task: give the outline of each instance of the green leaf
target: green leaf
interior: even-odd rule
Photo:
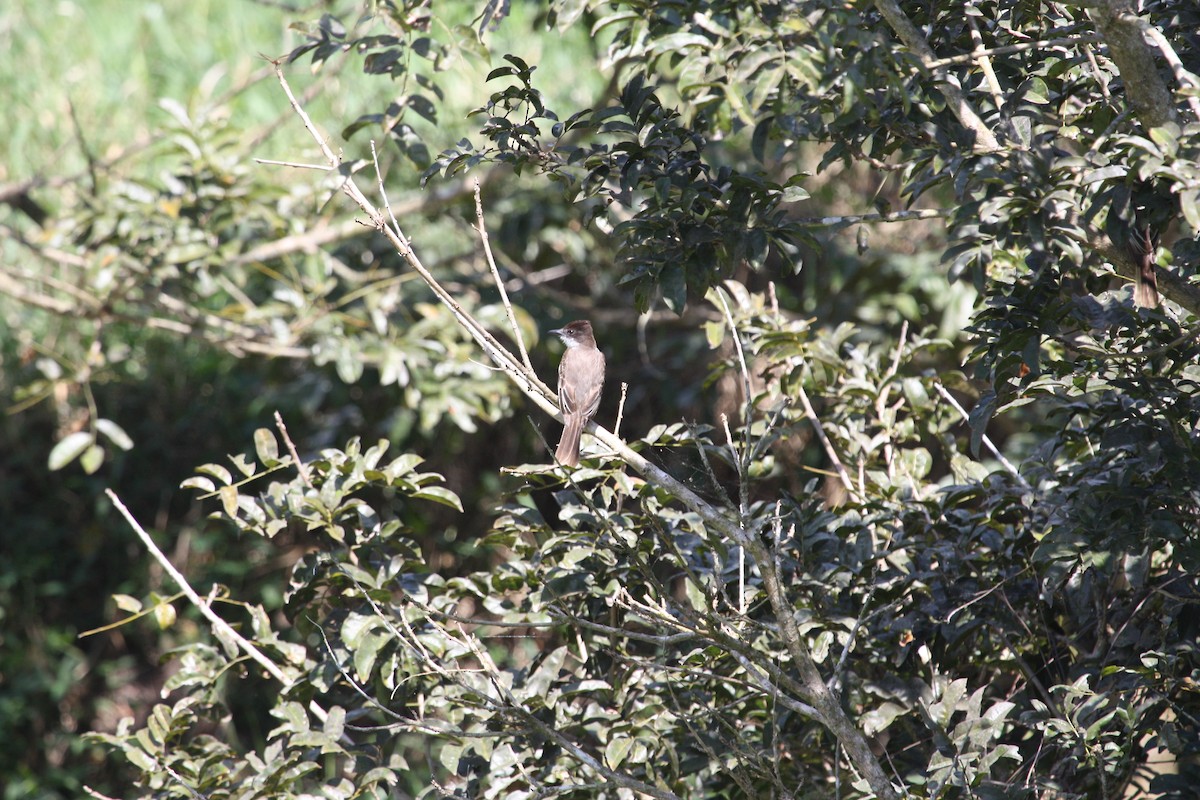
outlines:
[[[726,331],[724,320],[712,320],[704,323],[704,327],[706,338],[710,348],[715,349],[719,347],[724,340]]]
[[[253,477],[257,471],[255,466],[245,454],[240,453],[235,455],[230,456],[230,460],[243,476],[247,478]]]
[[[181,483],[180,488],[187,488],[196,489],[205,492],[211,492],[215,491],[215,484],[209,478],[201,476],[196,476],[187,479]]]
[[[625,736],[613,736],[605,747],[604,755],[605,763],[610,769],[618,769],[635,744],[635,740]]]
[[[917,480],[923,480],[929,473],[934,462],[929,451],[924,448],[916,448],[901,450],[899,454],[900,462],[910,478]]]
[[[391,636],[383,633],[371,633],[361,638],[358,648],[354,650],[353,657],[355,672],[358,679],[363,682],[370,682],[372,678],[372,672],[381,648],[391,641]]]
[[[176,611],[173,605],[169,603],[159,603],[154,610],[154,615],[157,623],[160,630],[165,630],[173,626],[176,619]]]
[[[233,482],[232,475],[228,469],[221,465],[213,463],[207,463],[197,468],[197,472],[209,475],[216,478],[225,484],[229,484]]]
[[[526,689],[533,695],[545,697],[551,686],[557,679],[564,666],[566,659],[569,654],[567,647],[561,646],[547,655],[543,661],[526,682]]]
[[[686,291],[687,287],[684,269],[679,264],[671,264],[663,268],[659,276],[659,283],[664,301],[670,310],[678,314],[682,313],[686,305]]]
[[[133,747],[128,747],[123,749],[123,753],[132,764],[146,773],[152,773],[159,772],[160,768],[155,758],[149,755],[139,748]]]
[[[219,496],[224,510],[227,515],[232,518],[236,518],[238,507],[238,493],[237,488],[231,485],[221,487],[219,491]]]
[[[1177,127],[1173,126],[1163,126],[1154,128],[1149,131],[1149,136],[1160,148],[1162,154],[1169,158],[1174,157],[1178,151],[1179,145],[1178,135],[1179,131]]]
[[[793,185],[788,185],[783,190],[780,197],[781,202],[788,203],[798,202],[809,199],[811,196],[807,190],[799,186]]]
[[[335,705],[328,709],[326,718],[323,728],[324,733],[333,741],[337,741],[343,736],[346,719],[346,712],[343,707]]]
[[[422,457],[411,453],[407,453],[398,457],[388,464],[383,470],[389,481],[395,481],[399,478],[410,473],[425,460]]]
[[[269,468],[279,463],[279,455],[278,444],[272,431],[266,428],[257,428],[254,433],[254,442],[256,454],[260,463]]]
[[[143,606],[140,600],[131,596],[123,594],[113,594],[113,598],[118,608],[129,613],[137,613],[141,611]]]
[[[1183,214],[1190,228],[1194,231],[1200,231],[1200,189],[1185,190],[1179,193],[1180,206]]]
[[[55,471],[65,466],[78,457],[94,443],[94,435],[89,431],[80,431],[71,434],[59,441],[51,451],[48,460],[48,467],[51,471]]]
[[[447,506],[455,509],[460,512],[464,511],[459,497],[452,491],[443,487],[425,487],[411,495],[415,498],[430,500]]]
[[[91,444],[84,452],[80,458],[80,463],[82,467],[87,474],[94,474],[100,467],[103,463],[105,456],[105,452],[104,448],[97,444]]]
[[[1049,103],[1049,89],[1044,79],[1038,77],[1034,77],[1025,82],[1023,95],[1024,99],[1031,103],[1041,105]]]
[[[133,441],[121,427],[116,423],[107,419],[97,419],[95,423],[97,430],[104,435],[115,445],[121,449],[127,451],[133,448],[134,444]]]

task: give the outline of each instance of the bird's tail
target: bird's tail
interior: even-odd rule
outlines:
[[[582,415],[570,415],[565,417],[565,423],[562,435],[556,451],[556,460],[566,466],[577,466],[579,459],[580,442],[584,421]]]

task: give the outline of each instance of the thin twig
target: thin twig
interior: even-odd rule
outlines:
[[[329,172],[333,168],[329,165],[302,163],[304,162],[283,161],[256,157],[252,160],[259,164],[273,166],[281,166],[298,169],[304,169]]]
[[[715,291],[721,303],[738,358],[743,383],[744,407],[742,424],[743,440],[740,455],[731,434],[727,416],[721,413],[721,418],[738,473],[740,525],[746,527],[749,514],[749,472],[752,459],[751,429],[753,418],[754,401],[750,373],[738,330],[723,288],[717,287]],[[746,556],[745,548],[738,545],[738,608],[740,614],[745,615],[747,599],[745,590]]]
[[[613,431],[614,436],[620,436],[620,429],[623,416],[623,412],[627,396],[628,387],[628,383],[622,381],[618,409]]]
[[[982,442],[993,454],[1005,469],[1013,475],[1025,489],[1032,489],[1030,485],[1020,474],[1016,467],[1003,455],[987,435],[983,434],[981,438]],[[969,414],[963,407],[947,390],[940,381],[935,381],[934,386],[942,397],[960,414],[964,421],[969,422]]]
[[[835,468],[843,485],[851,496],[858,496],[859,492],[855,487],[850,476],[838,455],[825,431],[824,427],[816,413],[802,384],[798,383],[797,388],[800,399],[807,418],[813,426],[819,440]]]
[[[908,334],[908,321],[904,319],[901,331],[891,364],[880,382],[880,392],[875,404],[876,415],[882,426],[887,410],[891,384],[897,373],[906,343]],[[884,446],[884,460],[887,465],[889,478],[893,477],[893,460],[894,448],[890,435]]]
[[[859,224],[873,222],[890,223],[924,219],[943,218],[948,217],[952,211],[946,209],[913,209],[882,213],[869,213],[857,215],[848,215],[802,218],[794,221],[798,225],[811,228],[816,227],[828,227]]]
[[[731,308],[726,298],[724,290],[718,287],[715,292],[720,301],[735,349],[738,359],[743,386],[744,400],[743,421],[744,439],[741,457],[734,448],[734,455],[739,467],[739,479],[742,485],[742,505],[744,514],[747,505],[746,486],[749,465],[747,460],[751,450],[749,441],[753,412],[753,397],[750,373],[738,330],[732,314]],[[733,450],[733,442],[730,438],[730,445]]]
[[[1069,47],[1102,41],[1100,37],[1094,34],[1088,34],[1072,37],[1065,37],[1046,40],[1038,40],[984,49],[974,49],[969,53],[933,60],[924,65],[929,69],[938,69],[959,64],[966,64],[977,60],[978,58],[1013,54],[1034,49],[1047,49],[1057,47]]]
[[[748,513],[748,497],[746,463],[749,458],[743,454],[750,450],[747,442],[742,454],[739,453],[731,432],[727,414],[721,413],[719,418],[725,433],[734,462],[737,466],[739,475],[739,491],[740,497],[739,510],[742,527],[746,525]],[[738,583],[738,610],[743,616],[746,612],[745,575],[745,564],[746,556],[745,549],[735,543],[738,553],[739,566]],[[748,420],[743,427],[749,428]]]
[[[1082,48],[1088,61],[1092,76],[1099,86],[1105,101],[1111,101],[1111,94],[1109,88],[1109,77],[1100,67],[1096,58],[1094,50],[1089,44],[1084,44]],[[1130,112],[1126,109],[1109,125],[1110,130],[1122,117],[1127,116]],[[1093,150],[1097,149],[1099,142],[1107,137],[1107,130],[1093,146]]]
[[[983,73],[986,82],[992,95],[997,111],[1002,111],[1004,107],[1004,99],[1001,87],[991,63],[990,57],[986,54],[978,24],[974,15],[967,14],[971,37],[974,47],[972,53],[975,57],[975,62]]]
[[[274,414],[274,419],[284,441],[288,451],[291,456],[299,474],[306,486],[310,489],[315,489],[308,473],[306,465],[300,458],[296,448],[288,433],[287,428],[280,413],[277,409]]]
[[[909,328],[909,321],[903,320],[896,350],[893,355],[893,359],[889,368],[883,379],[889,382],[897,375],[904,348],[907,343],[907,339]]]
[[[387,218],[393,222],[394,226],[391,232],[402,238],[404,238],[399,227],[395,214],[392,209],[387,193],[378,159],[378,155],[374,138],[370,142],[370,147],[379,195],[382,199],[387,213]]]
[[[474,184],[474,197],[477,221],[477,226],[484,252],[511,326],[514,339],[517,345],[525,367],[531,372],[533,371],[525,343],[497,265],[490,246],[490,240],[486,227],[481,197],[481,187],[477,178]]]
[[[146,531],[131,514],[115,492],[111,489],[105,489],[106,494],[140,539],[152,556],[176,583],[189,600],[222,636],[236,643],[245,654],[260,665],[270,675],[286,687],[291,685],[292,681],[283,670],[215,613],[211,608],[190,585],[187,580],[157,546]]]

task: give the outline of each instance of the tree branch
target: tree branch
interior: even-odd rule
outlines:
[[[1200,316],[1200,285],[1191,283],[1177,271],[1154,266],[1158,293],[1164,297],[1195,315]],[[1085,244],[1092,249],[1105,261],[1110,264],[1118,275],[1136,284],[1139,280],[1140,266],[1133,258],[1127,248],[1117,246],[1106,237],[1095,233]]]
[[[142,542],[149,552],[175,582],[190,601],[222,636],[233,642],[249,657],[256,662],[269,674],[282,685],[286,687],[291,685],[292,679],[279,667],[250,642],[243,637],[211,609],[210,605],[191,587],[187,580],[156,545],[146,531],[137,521],[112,489],[106,489],[105,493]]]
[[[1143,36],[1143,21],[1138,17],[1132,0],[1095,0],[1088,13],[1108,47],[1109,54],[1122,77],[1125,87],[1124,95],[1145,129],[1158,127],[1177,118],[1170,91],[1155,65],[1153,55]]]
[[[1143,32],[1143,36],[1155,45],[1171,68],[1178,84],[1184,88],[1188,89],[1192,92],[1186,96],[1186,100],[1194,116],[1200,121],[1200,98],[1197,94],[1200,89],[1200,82],[1195,75],[1187,70],[1167,38],[1159,29],[1146,20],[1139,18],[1139,24]]]
[[[984,49],[974,49],[968,53],[937,59],[926,65],[929,69],[939,69],[949,66],[971,63],[982,57],[1013,54],[1035,49],[1049,49],[1057,47],[1071,47],[1100,41],[1100,37],[1095,35],[1078,36],[1030,41]]]
[[[513,335],[514,340],[518,347],[524,365],[529,372],[533,371],[521,330],[512,307],[490,245],[490,240],[486,227],[481,196],[481,186],[479,181],[475,180],[473,190],[477,221],[477,228],[488,264],[508,318]]]
[[[902,42],[935,79],[941,92],[945,95],[951,110],[962,125],[975,137],[971,148],[976,152],[992,152],[1000,149],[999,142],[966,98],[956,78],[946,73],[942,67],[936,66],[938,59],[923,37],[895,0],[875,0],[875,5]]]

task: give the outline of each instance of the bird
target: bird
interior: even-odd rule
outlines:
[[[577,466],[579,461],[580,438],[584,428],[598,410],[605,376],[605,357],[597,347],[591,323],[586,320],[576,320],[559,329],[550,331],[562,340],[566,348],[559,365],[558,392],[564,427],[555,455],[556,461],[566,466]]]
[[[1157,244],[1155,235],[1148,224],[1136,233],[1132,249],[1139,269],[1139,273],[1134,292],[1135,303],[1138,307],[1157,308],[1160,304],[1155,267]]]

